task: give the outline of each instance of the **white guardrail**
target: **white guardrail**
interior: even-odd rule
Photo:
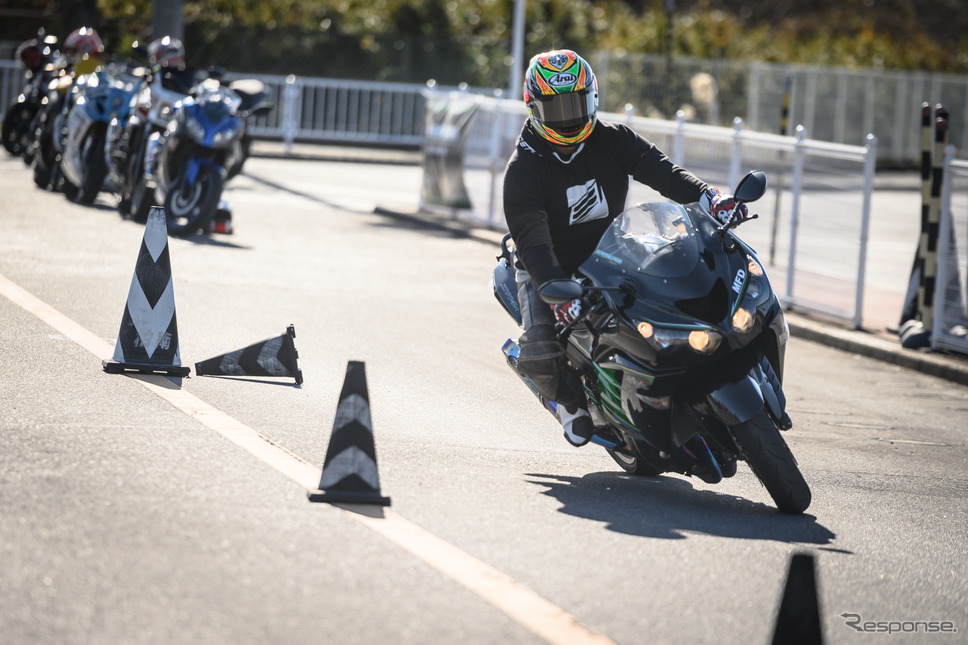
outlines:
[[[802,127],[792,137],[749,131],[738,117],[731,128],[688,123],[681,113],[675,121],[637,117],[630,111],[623,114],[601,114],[604,119],[626,122],[681,164],[712,184],[734,187],[743,171],[756,167],[768,172],[774,204],[772,219],[742,227],[743,239],[768,254],[774,284],[782,286],[781,299],[789,306],[825,314],[861,327],[874,170],[878,140],[869,134],[863,147],[812,140]],[[464,137],[463,168],[452,170],[464,176],[472,207],[459,215],[493,227],[502,227],[500,196],[504,168],[526,113],[521,101],[496,98],[472,90],[434,89],[422,84],[385,83],[282,76],[256,75],[270,90],[275,108],[254,120],[249,130],[255,137],[280,140],[290,146],[296,141],[421,148],[428,152],[428,102],[476,105]],[[935,320],[934,335],[938,346],[968,353],[965,338],[944,331],[966,325],[965,284],[968,280],[965,232],[968,228],[968,208],[959,208],[968,197],[968,162],[947,160],[943,209],[948,223],[942,226],[941,255],[936,303],[946,303]],[[22,70],[15,61],[0,61],[0,111],[11,105],[22,87]],[[630,203],[656,199],[658,195],[633,182]],[[768,209],[769,195],[760,202],[761,215]]]
[[[675,122],[603,112],[601,119],[625,122],[669,155],[675,163],[692,171],[711,184],[734,187],[747,169],[758,168],[767,172],[776,206],[772,218],[745,226],[740,232],[743,239],[758,249],[768,249],[771,273],[786,306],[833,316],[861,328],[870,216],[877,145],[877,138],[870,134],[864,147],[810,140],[801,126],[793,137],[745,131],[742,120],[737,118],[732,129],[688,123],[681,113]],[[465,133],[464,174],[471,209],[441,207],[423,202],[422,207],[466,218],[485,226],[505,230],[500,196],[504,167],[526,115],[521,102],[452,92],[448,96],[449,109],[466,112],[465,103],[472,102],[477,107]],[[663,198],[652,190],[633,182],[628,202],[632,203]],[[757,205],[769,209],[769,196]]]

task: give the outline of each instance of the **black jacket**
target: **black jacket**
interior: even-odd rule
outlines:
[[[525,125],[507,165],[504,183],[504,210],[509,231],[513,238],[518,258],[531,275],[533,283],[538,286],[551,279],[570,276],[591,254],[608,225],[624,210],[629,186],[629,176],[679,203],[698,202],[707,185],[692,174],[676,165],[652,144],[625,125],[598,122],[591,134],[568,159],[562,160],[551,145],[529,127],[530,120]]]

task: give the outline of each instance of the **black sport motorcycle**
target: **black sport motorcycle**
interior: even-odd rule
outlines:
[[[610,224],[590,258],[581,265],[574,280],[553,280],[539,287],[539,296],[550,305],[583,300],[582,315],[560,331],[569,366],[582,378],[589,412],[598,429],[592,441],[602,446],[626,472],[650,477],[669,472],[693,476],[714,484],[737,473],[737,460],[745,460],[783,513],[800,514],[809,506],[812,494],[780,432],[792,427],[782,388],[784,350],[790,333],[779,301],[754,250],[737,237],[731,230],[757,215],[741,218],[735,210],[727,224],[720,225],[697,205],[660,202],[632,206]],[[511,316],[521,323],[512,263],[514,258],[506,236],[493,279],[494,294]],[[766,192],[766,174],[755,170],[744,177],[733,193],[738,203],[754,202]],[[557,405],[540,396],[528,377],[517,369],[518,344],[511,338],[502,347],[509,364],[554,415]]]

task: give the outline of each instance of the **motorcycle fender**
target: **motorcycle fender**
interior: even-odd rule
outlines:
[[[764,398],[761,387],[749,374],[738,381],[726,383],[708,394],[705,399],[717,416],[729,427],[747,421],[757,414],[764,404]]]

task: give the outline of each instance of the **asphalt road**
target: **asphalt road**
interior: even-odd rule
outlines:
[[[252,159],[226,192],[235,212],[235,235],[169,240],[182,363],[188,365],[295,329],[303,386],[286,379],[193,376],[184,380],[104,374],[100,364],[113,350],[144,229],[119,218],[107,194],[89,208],[35,188],[20,160],[0,157],[0,516],[0,641],[14,643],[541,643],[766,643],[771,639],[791,557],[801,552],[814,557],[824,638],[827,643],[963,643],[968,629],[968,391],[966,387],[794,338],[788,348],[785,386],[795,427],[785,435],[815,496],[804,517],[782,516],[745,464],[735,477],[715,486],[678,476],[626,477],[601,449],[567,446],[557,425],[505,365],[499,346],[518,331],[489,292],[496,243],[374,212],[414,210],[421,174],[414,166]],[[348,361],[364,361],[382,493],[393,499],[389,509],[312,504],[305,495],[323,464]],[[865,626],[909,633],[861,633]],[[958,633],[925,633],[929,626]]]

